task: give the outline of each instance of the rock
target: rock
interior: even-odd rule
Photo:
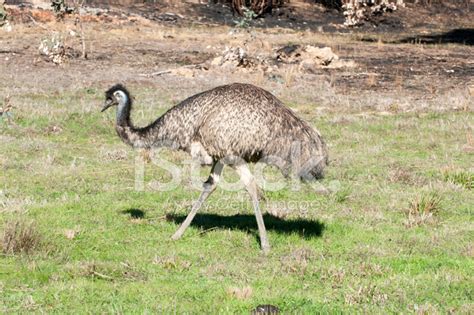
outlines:
[[[346,68],[353,68],[357,66],[357,64],[352,60],[335,60],[331,62],[331,63],[324,67],[325,68],[331,69]]]
[[[338,56],[334,53],[330,47],[323,47],[321,48],[309,45],[303,47],[299,45],[289,45],[291,46],[286,46],[279,49],[276,54],[276,61],[286,63],[295,64],[299,64],[299,70],[310,70],[315,67],[335,68],[348,67],[354,67],[356,66],[355,62],[340,60]]]
[[[211,61],[211,66],[218,66],[231,69],[234,68],[249,68],[254,66],[258,63],[252,59],[248,57],[247,52],[243,48],[239,47],[227,47],[224,51],[222,56],[218,56]]]
[[[281,48],[276,51],[276,60],[280,62],[289,63],[294,63],[298,62],[301,57],[301,55],[302,49],[300,45],[288,45]]]
[[[219,56],[217,57],[213,59],[212,58],[211,65],[212,66],[218,66],[222,65],[223,61],[223,57],[221,56]]]
[[[339,57],[335,54],[333,53],[331,48],[330,47],[326,47],[320,48],[309,45],[305,47],[304,51],[304,55],[308,58],[309,58],[313,59],[315,63],[320,65],[325,66],[329,65],[333,60],[339,60]]]

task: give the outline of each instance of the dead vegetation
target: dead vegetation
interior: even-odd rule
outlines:
[[[356,27],[364,24],[365,23],[369,23],[377,25],[377,20],[381,18],[379,17],[385,13],[396,11],[398,7],[404,7],[405,5],[403,0],[346,0],[342,6],[343,12],[345,19],[344,25],[348,27]]]
[[[69,265],[67,269],[69,273],[73,276],[92,278],[101,280],[114,282],[119,281],[144,281],[147,277],[145,273],[139,269],[127,262],[114,263],[94,261],[87,261],[72,265]]]
[[[48,37],[42,40],[40,44],[38,49],[40,54],[44,56],[48,60],[56,64],[61,64],[70,59],[79,57],[80,53],[75,50],[68,42],[67,38],[75,36],[75,32],[71,32],[68,34],[63,34],[56,32],[52,32],[51,36]]]
[[[252,295],[253,291],[251,287],[247,286],[246,286],[242,288],[236,287],[231,287],[227,289],[227,294],[231,297],[241,300],[249,299]]]
[[[283,271],[287,273],[293,273],[301,275],[305,274],[310,263],[314,257],[314,251],[308,248],[301,248],[293,251],[289,254],[284,256],[280,259],[282,268]]]
[[[188,261],[180,258],[174,255],[170,256],[155,256],[152,262],[154,265],[158,265],[165,269],[172,270],[176,270],[183,271],[188,269],[191,267],[191,263]]]
[[[397,167],[392,169],[389,172],[389,181],[392,182],[396,183],[397,182],[405,184],[412,184],[413,182],[413,178],[410,171],[407,170],[403,168]]]
[[[409,207],[405,211],[407,218],[405,225],[410,228],[426,224],[430,224],[435,223],[435,217],[441,209],[441,203],[442,199],[436,192],[430,192],[432,193],[427,193],[417,196],[414,200],[410,202]]]
[[[101,154],[101,158],[105,161],[122,161],[127,159],[129,155],[129,151],[128,151],[124,149],[105,149],[107,150],[102,150]]]
[[[375,285],[368,284],[370,285],[361,285],[357,287],[351,288],[350,292],[345,294],[345,302],[350,305],[366,303],[374,304],[379,305],[383,305],[388,299],[388,294],[384,293]]]
[[[467,144],[463,145],[463,151],[465,151],[467,153],[474,153],[474,137],[471,130],[469,130],[466,134],[466,143]],[[472,93],[470,94],[474,96],[474,93]],[[466,111],[468,111],[467,109]],[[473,89],[474,91],[474,88]]]
[[[391,183],[398,183],[408,185],[423,184],[423,179],[416,175],[415,170],[411,167],[409,167],[397,164],[389,165],[388,176],[388,181]]]
[[[5,223],[3,230],[1,248],[3,253],[8,255],[21,254],[29,254],[41,247],[42,241],[42,237],[37,227],[35,222],[24,219],[14,219]]]

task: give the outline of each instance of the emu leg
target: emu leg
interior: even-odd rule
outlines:
[[[219,162],[215,162],[212,167],[210,176],[207,180],[203,185],[203,190],[198,200],[194,203],[192,208],[190,212],[187,216],[185,220],[171,238],[174,240],[181,238],[185,231],[188,227],[194,218],[197,212],[209,196],[215,189],[219,180],[224,165]]]
[[[259,204],[259,200],[258,187],[253,176],[248,168],[246,164],[242,164],[235,167],[242,181],[251,197],[254,209],[256,219],[258,227],[260,240],[262,249],[264,254],[268,254],[270,250],[270,246],[268,240],[266,230],[264,223],[262,214],[260,210]]]

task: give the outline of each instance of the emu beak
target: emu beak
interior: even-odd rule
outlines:
[[[110,107],[114,105],[114,103],[112,99],[107,99],[104,104],[104,106],[101,111],[102,112],[103,112]]]

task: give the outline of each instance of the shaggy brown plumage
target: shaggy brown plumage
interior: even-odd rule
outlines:
[[[246,162],[262,161],[278,166],[285,176],[292,174],[306,180],[321,178],[328,161],[327,148],[319,132],[298,117],[278,99],[267,91],[249,84],[234,83],[222,86],[191,96],[169,110],[150,125],[142,128],[135,128],[130,120],[132,100],[126,88],[117,84],[106,92],[106,104],[103,110],[113,105],[118,105],[116,125],[116,132],[125,143],[138,148],[150,148],[164,146],[186,151],[203,164],[213,164],[213,170],[204,190],[209,193],[199,199],[203,201],[194,207],[198,209],[214,188],[224,164],[233,165],[237,169],[253,199],[256,186],[250,172],[242,166]],[[257,213],[258,203],[253,202]]]
[[[142,128],[135,128],[130,121],[131,99],[129,92],[121,85],[117,85],[106,91],[106,98],[113,102],[116,91],[122,91],[126,98],[124,101],[116,100],[119,105],[116,128],[118,134],[125,143],[137,148],[147,148],[166,146],[185,151],[197,158],[204,164],[209,164],[216,160],[226,159],[232,162],[238,157],[247,162],[256,162],[260,160],[277,165],[285,175],[289,175],[292,170],[303,179],[320,178],[328,158],[326,146],[319,132],[298,117],[277,98],[265,90],[249,84],[234,83],[222,86],[200,93],[188,98],[172,108],[150,125]]]

